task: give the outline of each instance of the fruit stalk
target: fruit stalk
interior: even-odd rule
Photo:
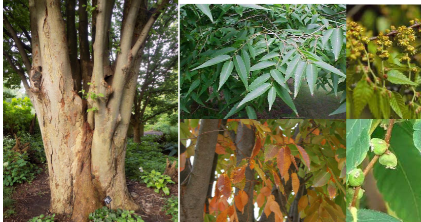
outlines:
[[[395,122],[395,120],[390,118],[389,123],[385,137],[385,140],[387,144],[390,144],[390,140],[393,126]],[[373,168],[374,164],[376,163],[380,156],[379,155],[375,155],[374,157],[363,171],[365,177],[367,175],[369,171]],[[356,187],[354,195],[352,200],[351,207],[355,207],[357,199],[358,194],[360,189],[361,189],[361,186],[357,186],[359,187]]]

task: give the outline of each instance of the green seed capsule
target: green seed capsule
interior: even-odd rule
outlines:
[[[388,149],[389,145],[382,139],[376,138],[372,138],[370,142],[371,150],[377,155],[383,155],[386,150]]]
[[[362,170],[360,169],[355,169],[350,172],[349,179],[348,181],[350,185],[355,187],[357,186],[361,186],[363,184],[364,180],[364,174]]]
[[[386,153],[379,158],[379,160],[380,164],[384,165],[388,169],[395,169],[397,165],[397,159],[395,155],[393,153],[389,152],[390,153]]]

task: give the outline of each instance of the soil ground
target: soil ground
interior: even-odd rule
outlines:
[[[27,221],[34,217],[41,215],[40,214],[49,215],[53,214],[49,211],[50,203],[50,192],[48,175],[46,171],[46,166],[42,164],[43,172],[36,177],[31,183],[26,183],[15,186],[15,191],[12,197],[15,200],[14,209],[16,213],[10,218],[4,219],[7,222],[20,222]],[[127,182],[129,192],[137,203],[141,206],[141,210],[137,211],[136,213],[141,216],[144,221],[149,222],[157,222],[170,221],[171,217],[166,215],[165,212],[161,211],[162,207],[167,203],[167,199],[172,195],[178,196],[178,184],[168,184],[171,195],[167,196],[163,195],[161,190],[161,194],[156,194],[152,188],[147,188],[146,184],[135,181],[132,181],[128,179]],[[55,221],[70,221],[68,215],[55,215]]]

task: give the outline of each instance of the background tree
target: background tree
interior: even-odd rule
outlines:
[[[180,8],[180,74],[180,107],[182,118],[228,118],[234,115],[255,119],[267,110],[274,116],[277,96],[285,110],[291,109],[295,115],[299,116],[294,99],[303,92],[301,85],[308,84],[309,97],[319,90],[325,94],[332,93],[342,98],[336,100],[337,104],[324,117],[345,112],[345,49],[345,5],[234,5],[226,4],[224,5],[186,5]]]
[[[216,122],[193,120],[183,120],[180,131],[182,146],[180,158],[181,175],[181,221],[226,221],[228,217],[232,221],[345,221],[345,155],[346,151],[345,142],[345,121],[309,120],[221,120],[216,127]]]
[[[27,3],[19,1],[4,1],[4,63],[6,63],[4,77],[9,85],[21,81],[36,111],[43,139],[47,159],[51,193],[51,212],[71,214],[74,221],[85,221],[89,213],[103,205],[103,199],[107,196],[112,197],[111,208],[139,209],[138,205],[133,202],[127,190],[124,168],[127,129],[129,125],[143,49],[156,20],[166,19],[160,15],[168,10],[173,10],[177,7],[173,1],[110,1],[94,0],[92,3],[80,0],[76,6],[76,1],[69,0],[64,3],[54,0],[35,1],[31,0]],[[118,44],[118,48],[113,48],[113,43]]]
[[[131,123],[134,133],[134,142],[140,143],[143,135],[144,129],[146,122],[164,113],[170,114],[174,112],[178,106],[177,100],[178,100],[177,88],[178,82],[177,66],[178,60],[178,43],[177,39],[178,33],[178,24],[172,21],[176,20],[177,10],[173,10],[168,12],[162,20],[157,24],[157,28],[150,37],[148,42],[145,46],[137,88],[136,88],[133,112],[131,119]]]

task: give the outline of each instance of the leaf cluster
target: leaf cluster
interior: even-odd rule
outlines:
[[[159,193],[161,189],[167,195],[169,195],[170,194],[169,189],[166,185],[169,183],[174,183],[168,175],[164,175],[159,172],[152,170],[150,173],[143,176],[141,176],[141,178],[143,181],[143,182],[147,184],[147,187],[151,187],[156,189],[154,191],[157,193]]]
[[[89,221],[96,222],[144,222],[141,217],[135,214],[134,211],[125,210],[119,209],[113,210],[108,208],[104,206],[103,208],[98,209],[94,212],[89,214]]]
[[[178,222],[178,196],[171,196],[171,197],[167,199],[167,203],[164,205],[162,210],[165,211],[166,215],[168,215],[172,216],[172,219],[170,219],[174,222]]]

